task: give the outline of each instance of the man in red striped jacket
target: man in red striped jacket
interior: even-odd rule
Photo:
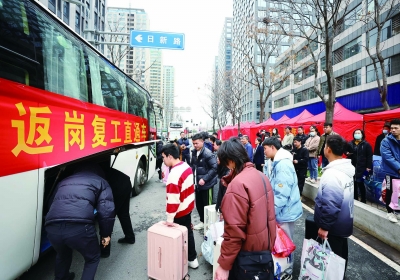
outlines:
[[[188,265],[192,268],[196,268],[199,266],[195,246],[193,231],[191,227],[191,213],[194,208],[194,202],[195,196],[194,192],[193,175],[191,167],[185,162],[179,160],[179,150],[174,144],[166,144],[161,150],[164,163],[167,167],[170,167],[170,172],[166,183],[167,201],[166,209],[167,219],[167,225],[171,225],[174,223],[187,227],[188,231]]]

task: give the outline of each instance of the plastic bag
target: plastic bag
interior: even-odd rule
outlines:
[[[272,254],[277,258],[284,258],[289,256],[296,248],[295,244],[293,242],[279,226],[277,224],[276,233],[276,238],[274,248]]]
[[[211,229],[208,229],[205,236],[204,235],[204,240],[201,246],[202,256],[203,254],[204,259],[212,265],[213,265],[214,246],[214,238],[213,240]]]

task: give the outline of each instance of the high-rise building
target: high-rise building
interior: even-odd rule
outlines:
[[[162,103],[163,103],[163,70],[162,51],[158,49],[150,49],[150,58],[149,62],[150,66],[149,70],[149,79],[150,81],[148,90],[152,98]],[[158,119],[159,123],[158,122],[157,127],[162,127],[162,121]]]
[[[107,34],[106,36],[107,44],[105,50],[106,57],[118,67],[138,83],[147,89],[149,88],[150,78],[149,70],[150,64],[150,51],[146,48],[132,48],[129,46],[130,30],[149,30],[149,19],[147,13],[143,9],[112,7],[107,7],[106,18],[106,32],[114,32],[117,34]]]
[[[214,83],[214,88],[215,94],[219,94],[220,97],[225,98],[229,96],[230,89],[229,74],[232,68],[232,18],[226,16],[225,20],[219,43],[218,55],[215,59],[215,68],[214,70],[215,74]],[[217,113],[226,116],[227,114],[222,103],[222,99]]]
[[[233,50],[232,69],[235,76],[242,75],[242,79],[250,81],[252,78],[249,68],[249,63],[255,65],[260,62],[260,58],[263,54],[261,53],[260,48],[252,37],[248,35],[250,30],[255,27],[262,28],[266,28],[264,19],[272,20],[270,22],[278,22],[281,24],[274,24],[275,29],[269,28],[269,33],[273,35],[272,30],[279,32],[274,34],[280,34],[277,27],[284,28],[289,35],[295,32],[295,26],[291,21],[280,22],[282,17],[282,4],[275,1],[269,0],[233,0],[233,46]],[[242,113],[241,121],[252,121],[259,122],[260,114],[260,96],[259,89],[253,85],[248,83],[243,86],[242,99],[241,101]],[[293,42],[293,37],[281,35],[274,37],[273,44],[273,48],[267,48],[267,55],[264,54],[264,58],[269,56],[269,58],[265,63],[267,77],[266,82],[269,83],[269,72],[273,70],[277,56],[286,51]],[[266,103],[264,114],[264,120],[270,115],[272,107],[271,97]],[[292,18],[298,18],[294,14]]]
[[[93,32],[96,31],[105,31],[105,14],[106,0],[39,0],[39,1],[65,23],[71,27],[74,31],[93,44],[100,52],[104,53],[104,47],[101,43],[105,41],[104,34]]]
[[[163,66],[163,95],[164,117],[164,123],[163,128],[167,128],[169,123],[173,121],[174,107],[175,103],[174,99],[175,91],[175,71],[173,66]]]
[[[369,27],[359,17],[367,11],[374,13],[374,2],[367,0],[351,0],[347,5],[346,12],[341,13],[340,25],[333,40],[332,59],[336,90],[336,101],[350,110],[364,113],[382,110],[373,63],[367,51],[366,47],[374,54],[376,50],[377,28]],[[300,39],[286,52],[277,58],[277,68],[284,72],[285,62],[289,57],[294,57],[294,66],[293,73],[287,83],[272,95],[273,103],[272,117],[277,120],[282,116],[294,117],[306,109],[314,115],[326,111],[325,105],[314,91],[315,71],[314,63],[310,54],[303,49],[309,42],[305,39]],[[390,106],[397,108],[400,104],[400,44],[400,13],[397,9],[384,25],[381,32],[381,53],[384,59],[388,88],[387,101]],[[318,63],[318,72],[317,76],[319,89],[324,95],[328,94],[327,78],[324,69],[326,68],[325,51],[322,51]],[[325,47],[316,43],[310,47],[316,53]],[[378,77],[382,78],[382,73],[378,63]],[[382,14],[386,16],[387,11],[383,9]]]

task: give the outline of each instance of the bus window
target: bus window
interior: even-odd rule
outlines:
[[[44,79],[37,79],[41,71],[37,71],[41,63],[36,61],[37,57],[35,53],[35,49],[32,38],[37,36],[38,31],[37,24],[32,21],[33,10],[20,1],[8,0],[10,1],[1,1],[0,10],[0,77],[20,83],[37,87],[43,89],[43,83],[39,83]],[[26,24],[29,17],[29,25]]]
[[[52,24],[50,20],[42,14],[37,13],[38,24],[41,31],[40,35],[42,42],[41,49],[43,57],[44,74],[45,86],[45,90],[51,91],[57,93],[78,99],[84,101],[88,101],[88,95],[86,69],[83,50],[81,44],[77,43],[76,39],[65,31],[61,26]]]
[[[139,87],[132,82],[129,81],[127,85],[128,107],[128,113],[139,116],[145,118],[147,118],[147,108],[148,104],[147,99],[147,93],[144,91]]]
[[[125,112],[127,111],[126,108],[127,107],[126,103],[126,92],[125,77],[121,74],[115,71],[111,71],[110,66],[105,63],[100,63],[99,67],[100,73],[101,83],[101,87],[103,98],[104,105],[109,108]]]

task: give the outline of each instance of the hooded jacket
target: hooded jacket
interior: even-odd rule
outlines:
[[[301,203],[297,177],[294,167],[292,154],[281,147],[277,152],[271,164],[266,163],[265,165],[264,172],[269,179],[271,183],[274,194],[274,198],[276,219],[277,223],[292,222],[300,218],[303,212]]]
[[[114,224],[115,216],[115,208],[113,198],[112,190],[105,178],[105,176],[100,167],[96,167],[96,165],[85,165],[76,170],[74,174],[59,182],[54,192],[54,197],[51,201],[50,209],[45,220],[45,225],[57,222],[67,222],[91,224],[95,224],[95,218],[94,209],[97,209],[97,219],[99,223],[100,235],[103,237],[111,236]]]
[[[191,164],[192,170],[195,175],[195,181],[196,191],[200,191],[207,190],[214,186],[217,182],[217,161],[215,155],[207,148],[204,145],[197,157],[197,150],[193,150],[192,155]],[[202,179],[206,182],[203,186],[199,185],[198,182]]]
[[[400,140],[396,140],[396,138],[391,134],[382,140],[380,150],[382,158],[382,162],[381,169],[382,170],[387,174],[394,177],[399,178],[400,176]]]
[[[320,185],[317,196],[315,200],[315,206],[314,219],[318,227],[328,231],[331,235],[342,237],[349,237],[353,231],[353,218],[354,196],[354,184],[353,177],[356,170],[349,159],[339,159],[331,162],[323,169],[323,174],[321,178]]]
[[[274,206],[274,198],[271,186],[268,179],[262,173],[255,169],[253,164],[248,161],[240,173],[235,176],[226,176],[221,179],[228,185],[227,190],[222,202],[222,210],[224,217],[224,240],[221,247],[221,253],[218,262],[222,268],[230,271],[239,251],[254,251],[271,250],[274,246],[276,235],[276,226]],[[264,178],[265,184],[265,189],[262,178]],[[266,187],[267,193],[265,192]]]

